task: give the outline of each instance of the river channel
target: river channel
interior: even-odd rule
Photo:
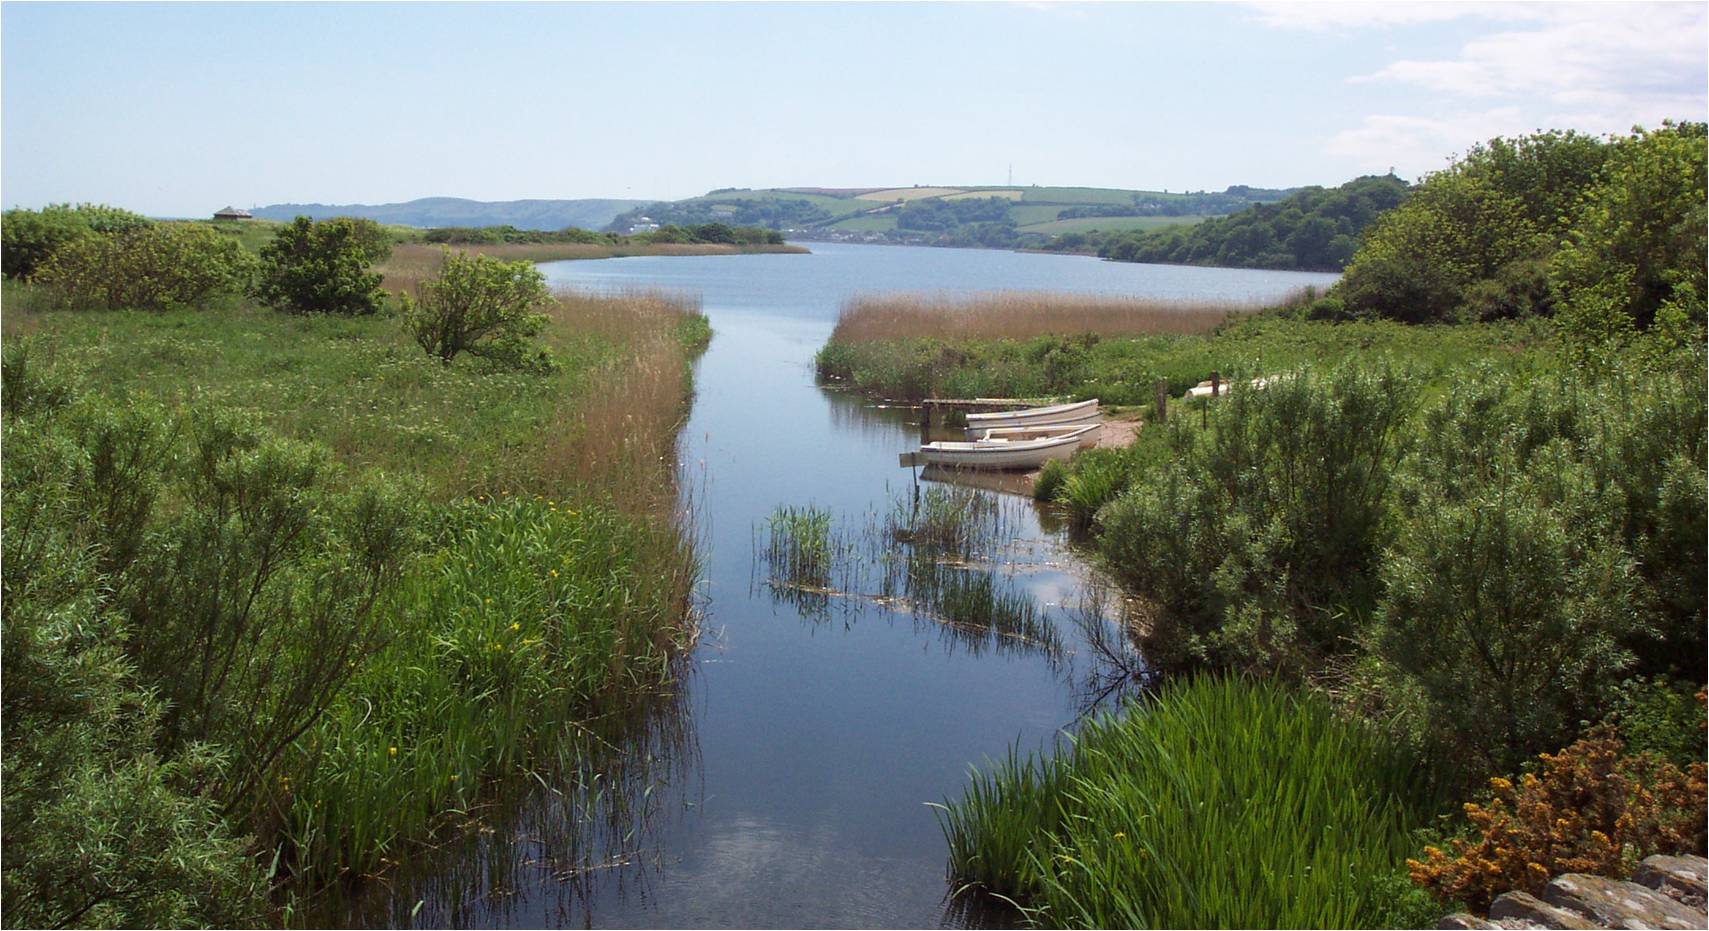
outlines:
[[[863,597],[799,598],[768,584],[759,560],[768,518],[779,505],[822,506],[851,542],[912,494],[913,476],[896,458],[920,442],[919,414],[814,385],[812,361],[845,299],[858,292],[1052,290],[1205,300],[1269,299],[1305,285],[1328,285],[1332,275],[1122,264],[1086,257],[955,249],[813,244],[811,254],[624,258],[542,264],[552,286],[588,289],[661,288],[698,293],[716,335],[695,369],[695,404],[682,436],[683,485],[697,516],[705,562],[703,638],[684,666],[680,692],[649,710],[607,770],[518,792],[487,828],[400,869],[388,890],[370,897],[348,921],[375,925],[542,927],[926,927],[992,920],[949,903],[943,838],[929,804],[959,797],[971,766],[1009,750],[1045,748],[1096,697],[1098,662],[1083,633],[1100,613],[1058,521],[1025,498],[1005,494],[993,504],[1007,545],[992,565],[997,585],[1032,600],[1053,632],[1049,644],[972,636]]]

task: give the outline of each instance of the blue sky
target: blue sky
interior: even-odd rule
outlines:
[[[1015,182],[1185,190],[1339,183],[1362,173],[1431,171],[1478,139],[1550,127],[1608,133],[1670,117],[1703,120],[1708,109],[1705,4],[1678,4],[663,4],[12,4],[0,5],[0,203],[103,201],[158,215],[201,215],[228,203],[397,201],[423,196],[681,198],[721,186],[1003,184],[1012,163]]]

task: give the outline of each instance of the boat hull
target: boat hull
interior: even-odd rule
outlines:
[[[986,429],[997,428],[1066,424],[1076,424],[1100,421],[1102,416],[1097,398],[1086,401],[1069,404],[1012,411],[967,415],[967,436],[972,437],[981,436]]]
[[[987,428],[978,439],[989,441],[1000,440],[1012,442],[1069,436],[1079,437],[1079,449],[1091,449],[1097,446],[1102,430],[1102,421],[1082,424],[1060,424],[1014,427]]]
[[[1047,461],[1069,459],[1079,446],[1080,438],[1077,434],[1062,437],[1016,442],[998,440],[971,442],[940,442],[925,444],[919,449],[918,458],[925,463],[951,469],[996,470],[1028,470],[1040,467]]]

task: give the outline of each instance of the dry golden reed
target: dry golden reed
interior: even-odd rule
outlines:
[[[857,295],[842,306],[831,340],[846,343],[928,337],[947,339],[1023,339],[1047,334],[1117,336],[1206,333],[1233,318],[1257,312],[1269,302],[1176,301],[1095,294],[1010,291],[971,296],[908,293]]]

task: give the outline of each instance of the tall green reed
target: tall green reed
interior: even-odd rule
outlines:
[[[1417,816],[1411,807],[1414,767],[1375,732],[1340,717],[1319,697],[1251,680],[1203,678],[1167,685],[1154,700],[1091,721],[1053,757],[1023,759],[1015,752],[974,778],[963,799],[940,810],[953,873],[967,882],[1021,902],[1034,922],[1060,927],[1356,927],[1368,925],[1384,906],[1376,887],[1406,855]]]

